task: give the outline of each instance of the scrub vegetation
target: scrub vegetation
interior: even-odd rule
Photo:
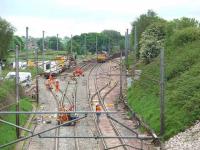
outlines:
[[[160,130],[160,120],[159,77],[160,69],[159,71],[160,60],[159,55],[161,46],[165,48],[165,82],[166,80],[165,89],[166,87],[165,96],[165,132],[163,136],[165,140],[181,131],[183,131],[200,119],[200,96],[199,92],[200,86],[200,64],[199,60],[200,56],[200,31],[199,24],[195,19],[187,18],[176,19],[172,21],[164,21],[154,14],[154,22],[145,27],[141,33],[139,40],[139,43],[137,51],[137,60],[138,58],[137,69],[142,69],[140,80],[134,82],[131,88],[128,89],[128,101],[133,110],[141,116],[147,124],[159,134]],[[144,15],[141,15],[139,19],[134,22],[133,25],[137,24],[141,24],[141,16],[146,16],[148,19],[148,14]],[[132,30],[132,38],[134,37],[134,33]],[[151,36],[155,38],[147,38]]]

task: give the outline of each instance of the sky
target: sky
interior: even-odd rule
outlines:
[[[75,35],[80,35],[81,33],[96,32],[100,32],[106,29],[110,29],[119,31],[123,36],[127,28],[128,29],[131,30],[131,23],[138,17],[142,14],[146,13],[150,9],[154,11],[161,17],[168,20],[179,18],[184,16],[194,18],[200,21],[200,0],[133,0],[0,0],[0,16],[5,19],[13,25],[16,29],[15,35],[25,36],[25,28],[29,26],[29,36],[36,37],[41,37],[43,29],[45,32],[45,36],[53,36],[57,34],[61,37]]]

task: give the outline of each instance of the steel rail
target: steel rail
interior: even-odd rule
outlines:
[[[90,96],[90,90],[89,85],[90,87],[90,82],[91,80],[90,79],[92,72],[95,68],[95,67],[99,65],[97,64],[93,66],[88,75],[87,84],[88,97],[90,109],[93,110],[91,102],[97,93],[93,94],[91,98]],[[103,135],[97,123],[97,119],[96,114],[93,114],[94,121],[97,133],[97,134],[102,136]],[[106,144],[105,139],[102,138],[101,141],[105,149],[106,147],[107,149],[107,145]],[[99,148],[100,150],[100,147]]]
[[[58,99],[51,89],[50,90],[51,94],[53,95],[55,102],[56,100],[56,104],[57,106],[56,105],[57,111],[59,111],[59,107],[60,103]],[[55,145],[54,143],[55,150],[59,150],[59,138],[55,138]],[[55,136],[59,136],[60,132],[60,127],[59,127],[55,129]],[[63,94],[63,93],[62,92],[62,94]],[[61,98],[62,98],[62,97],[61,96]],[[58,114],[57,113],[57,115],[58,115]]]
[[[101,103],[104,110],[104,111],[108,111],[105,105],[104,100],[101,95],[100,93],[97,84],[98,86],[97,81],[97,80],[96,78],[95,81],[95,87],[98,92],[98,97]],[[112,120],[109,119],[109,121],[111,125],[113,128],[113,130],[117,136],[121,136],[119,131]],[[123,145],[126,145],[125,141],[123,139],[119,138],[119,140],[124,149],[126,150],[129,149],[125,146]],[[98,69],[96,73],[96,77],[97,79],[98,71]],[[111,82],[111,77],[110,80],[109,82]],[[112,91],[107,91],[110,92]]]
[[[74,88],[74,95],[73,99],[74,111],[76,111],[77,105],[76,107],[77,99],[77,85],[78,87],[77,83],[77,81]],[[81,149],[79,147],[79,141],[76,137],[74,140],[75,144],[75,149],[77,150]],[[76,127],[75,125],[74,128],[74,136],[77,136]]]

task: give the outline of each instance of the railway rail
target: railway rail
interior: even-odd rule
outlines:
[[[65,84],[65,89],[62,91],[61,89],[60,95],[61,95],[59,100],[58,95],[56,97],[56,95],[52,90],[51,92],[55,99],[57,104],[57,108],[59,108],[60,105],[65,104],[73,105],[74,106],[74,110],[72,111],[76,111],[77,109],[81,109],[81,110],[83,109],[79,107],[81,106],[77,106],[77,86],[79,81],[78,77],[75,82],[70,80],[72,80],[72,79],[68,77],[64,79],[67,80],[67,83],[62,83]],[[74,136],[78,136],[77,128],[83,128],[85,127],[80,124],[76,124],[75,126],[70,127],[61,127],[56,129],[55,133],[55,137],[59,137],[61,134],[61,130],[64,131],[64,128],[68,131],[67,132],[73,133]],[[83,141],[85,140],[81,139],[74,138],[74,144],[72,147],[72,141],[70,141],[71,147],[73,149],[79,150],[80,148],[79,144],[84,142]],[[59,150],[60,144],[64,143],[61,141],[64,139],[55,138],[55,149],[58,150]],[[81,68],[85,70],[90,69],[92,66],[93,68],[93,63],[91,63],[85,64],[85,63],[81,65]],[[69,84],[72,82],[74,82],[74,88],[73,93],[71,93],[69,91]],[[86,117],[86,122],[90,122],[87,119]],[[66,93],[70,93],[70,94],[70,97],[68,94]],[[58,80],[59,78],[61,76],[58,76]],[[61,145],[61,149],[63,149],[62,147]],[[65,142],[67,142],[66,140]],[[87,103],[87,100],[86,101]]]
[[[104,99],[107,94],[111,92],[111,91],[113,88],[110,88],[111,90],[106,90],[108,91],[103,95],[105,96],[102,96],[100,90],[99,92],[99,88],[97,80],[101,79],[100,78],[98,75],[100,67],[98,68],[97,68],[94,81],[95,87],[97,94],[97,96],[102,107],[104,111],[108,111],[108,110],[104,102]],[[123,145],[126,145],[125,141],[123,139],[119,138],[120,139],[112,139],[112,141],[110,140],[105,141],[106,144],[105,149],[110,149],[120,147],[121,147],[122,145],[123,149],[127,150],[127,148]],[[104,117],[104,121],[109,122],[110,126],[111,124],[112,130],[115,132],[111,132],[117,136],[121,136],[120,132],[119,131],[113,121],[108,118]],[[107,85],[108,85],[112,82],[112,78],[110,77],[109,76],[107,83]],[[115,145],[114,147],[113,144],[109,144],[111,143],[115,143]],[[114,87],[118,84],[116,83],[115,82]],[[108,65],[108,63],[107,63],[103,65]],[[119,143],[117,146],[116,142],[117,143]],[[107,88],[110,87],[108,86],[107,86]],[[104,129],[99,128],[102,130]]]
[[[50,90],[56,104],[57,111],[59,111],[59,107],[62,105],[73,105],[73,111],[96,111],[95,107],[95,103],[93,103],[97,98],[96,102],[101,104],[103,111],[107,112],[110,111],[105,102],[106,98],[113,89],[118,86],[118,81],[112,78],[111,74],[112,70],[111,68],[111,64],[107,62],[103,64],[98,64],[93,62],[80,64],[80,66],[87,74],[83,77],[79,77],[75,78],[75,80],[70,77],[69,74],[62,73],[62,74],[57,76],[57,79],[61,82],[63,86],[59,93],[55,93],[55,90]],[[107,114],[101,114],[100,121],[99,122],[95,113],[87,115],[89,116],[82,120],[74,126],[61,126],[55,129],[54,149],[58,150],[67,148],[65,147],[70,145],[70,149],[77,149],[75,150],[84,149],[114,149],[114,148],[127,150],[131,149],[126,145],[130,144],[126,140],[119,137],[123,136],[118,128],[115,121]],[[103,137],[98,139],[90,138],[92,139],[77,138],[73,138],[73,136],[78,137],[84,136],[85,133],[90,135],[87,137]],[[63,139],[58,137],[66,136],[66,133],[70,133],[72,138]],[[103,125],[108,126],[109,133],[105,134],[107,131]],[[105,137],[112,136],[118,137],[110,139]],[[110,61],[113,63],[118,65],[117,61]],[[83,88],[85,91],[86,95],[80,95],[84,93]],[[68,89],[73,86],[73,90]],[[82,131],[83,135],[80,135],[80,131]],[[63,75],[65,77],[63,81],[62,79]],[[81,92],[77,95],[76,93]],[[108,69],[104,69],[107,67]]]

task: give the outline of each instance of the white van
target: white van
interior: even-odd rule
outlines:
[[[58,65],[55,61],[48,61],[50,62],[46,62],[44,65],[44,75],[47,79],[50,74],[53,76],[55,76],[59,73],[62,72],[62,67]]]
[[[22,86],[30,86],[31,84],[31,77],[32,79],[31,74],[30,72],[19,72],[19,82],[20,82]],[[5,79],[12,79],[16,78],[16,72],[10,72],[6,75]]]

